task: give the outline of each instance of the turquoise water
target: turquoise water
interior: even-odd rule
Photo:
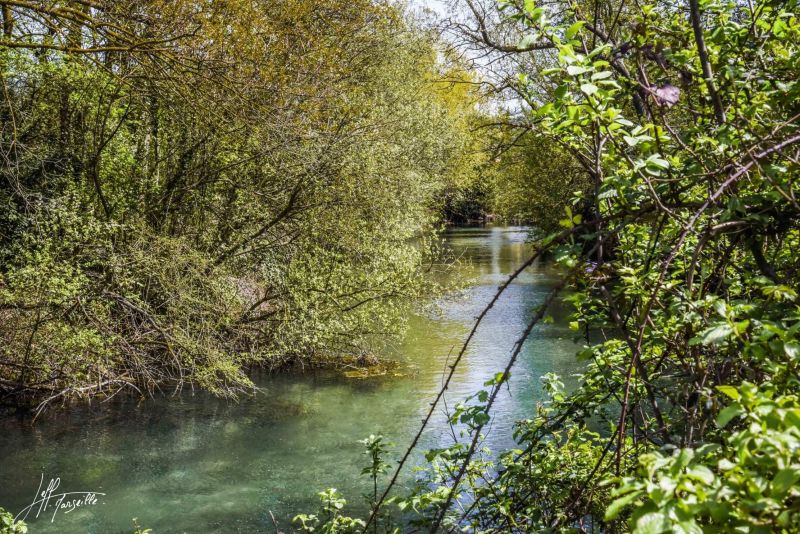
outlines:
[[[36,519],[36,508],[27,517],[32,533],[132,532],[132,519],[157,533],[204,532],[275,532],[273,515],[281,530],[290,532],[294,514],[316,511],[318,491],[333,486],[341,491],[356,510],[371,482],[358,474],[367,461],[358,439],[380,432],[396,445],[390,460],[397,459],[410,441],[439,386],[450,352],[456,353],[475,318],[505,278],[531,251],[523,228],[457,228],[446,233],[445,245],[460,261],[449,275],[474,281],[464,289],[411,316],[408,335],[386,354],[402,362],[395,375],[353,380],[324,371],[262,376],[257,381],[263,392],[234,404],[201,394],[143,400],[117,399],[111,403],[50,413],[35,423],[14,419],[0,420],[0,505],[16,514],[34,500],[40,481],[60,477],[60,486],[55,492],[96,492],[96,503],[70,510],[54,510],[54,503]],[[486,318],[456,375],[446,401],[449,406],[481,388],[485,381],[503,368],[514,341],[559,274],[550,265],[534,264],[518,280]],[[509,445],[512,421],[530,416],[542,393],[539,376],[551,371],[566,377],[578,371],[572,334],[566,327],[566,309],[555,308],[556,322],[538,328],[528,342],[510,379],[510,387],[498,399],[486,444],[495,449]],[[424,448],[452,444],[453,435],[441,411],[423,436]]]

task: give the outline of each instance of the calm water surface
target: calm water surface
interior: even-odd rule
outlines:
[[[396,444],[395,457],[406,447],[438,388],[450,351],[456,352],[476,316],[502,282],[530,253],[524,228],[459,228],[446,233],[446,246],[461,260],[450,276],[465,277],[473,281],[465,290],[435,303],[437,311],[414,314],[407,337],[388,354],[403,362],[397,376],[352,380],[324,371],[259,378],[263,393],[233,404],[200,394],[138,402],[132,400],[50,414],[34,424],[14,419],[0,420],[0,505],[16,514],[33,500],[41,478],[61,477],[61,491],[93,491],[105,493],[95,506],[56,515],[51,523],[51,513],[29,521],[31,533],[98,533],[131,532],[132,517],[158,534],[177,532],[276,532],[269,512],[286,532],[295,513],[316,511],[318,490],[335,486],[356,507],[370,482],[358,474],[367,460],[357,440],[379,432]],[[538,263],[526,271],[487,316],[447,395],[448,406],[482,388],[483,383],[503,367],[513,344],[534,309],[556,281],[557,271]],[[510,387],[498,399],[487,445],[497,449],[509,445],[509,430],[514,420],[529,417],[542,394],[539,376],[551,371],[567,377],[578,371],[572,334],[566,327],[565,310],[556,310],[556,323],[540,327],[529,340],[512,375]],[[441,412],[424,436],[424,447],[448,446],[454,438]]]

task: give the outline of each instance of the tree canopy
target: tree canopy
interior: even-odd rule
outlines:
[[[0,356],[0,402],[14,407],[127,390],[140,392],[189,383],[227,396],[249,388],[248,368],[324,358],[368,358],[374,344],[402,328],[402,302],[418,293],[436,211],[432,199],[464,170],[470,133],[464,122],[474,108],[476,95],[440,80],[456,66],[443,64],[437,38],[391,4],[371,1],[153,2],[1,2],[5,33],[0,48],[4,97],[0,109],[3,158],[0,221],[0,306],[3,346]]]

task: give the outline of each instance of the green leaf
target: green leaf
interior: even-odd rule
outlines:
[[[778,499],[782,499],[794,486],[797,481],[800,480],[800,469],[791,467],[789,467],[781,470],[777,473],[771,484],[771,497]]]
[[[593,84],[589,83],[585,83],[580,86],[581,91],[584,93],[588,96],[595,94],[598,90],[597,86]]]
[[[585,23],[585,21],[578,21],[573,24],[567,29],[566,34],[566,38],[569,40],[573,38]]]
[[[616,197],[618,195],[618,191],[615,189],[611,188],[603,191],[596,197],[601,200],[604,199]]]
[[[661,534],[665,532],[669,532],[670,524],[668,517],[663,512],[657,511],[645,513],[638,517],[635,523],[635,527],[634,531],[638,534]]]
[[[537,115],[542,116],[544,116],[548,114],[553,111],[554,107],[553,102],[549,102],[537,110],[536,111]]]
[[[723,458],[724,459],[720,459],[717,466],[720,471],[728,471],[736,467],[736,464],[727,459]]]
[[[625,135],[623,138],[626,143],[627,144],[631,147],[632,147],[638,144],[639,140],[638,138]]]
[[[490,386],[500,384],[504,382],[507,377],[506,377],[504,372],[497,372],[491,379],[484,382],[484,386]]]
[[[787,356],[793,359],[797,358],[800,353],[800,343],[794,342],[788,342],[784,344],[784,350]]]
[[[649,157],[646,161],[646,165],[651,168],[654,168],[662,170],[669,168],[669,162],[654,155]]]
[[[569,88],[567,84],[561,84],[554,92],[554,97],[559,100],[564,98],[564,97],[567,93]]]
[[[484,425],[489,422],[490,418],[490,417],[486,412],[482,411],[481,411],[477,413],[476,413],[473,419],[474,423],[479,426]]]
[[[736,404],[733,404],[720,411],[719,415],[717,416],[716,423],[720,428],[724,428],[731,420],[743,414],[744,412],[740,405]]]
[[[703,465],[693,465],[687,473],[688,477],[702,482],[707,485],[711,485],[714,481],[715,477],[714,473],[709,469]]]
[[[525,0],[524,3],[524,8],[528,13],[532,13],[536,8],[536,2],[533,0]]]
[[[723,385],[719,386],[716,386],[716,389],[730,398],[736,401],[740,400],[740,394],[737,388],[733,386],[727,385]]]
[[[615,519],[621,510],[639,497],[641,493],[640,491],[634,491],[623,496],[613,501],[608,507],[605,512],[604,519],[607,521]]]
[[[702,342],[705,345],[719,344],[730,336],[733,332],[733,328],[728,324],[722,324],[704,331]]]
[[[567,67],[567,73],[572,76],[575,76],[588,72],[590,69],[581,66],[575,65],[571,65]]]

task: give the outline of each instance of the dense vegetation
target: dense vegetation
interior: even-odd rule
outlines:
[[[322,513],[297,519],[304,528],[333,532],[404,529],[483,532],[797,532],[800,527],[800,311],[797,292],[800,242],[800,208],[797,197],[800,156],[800,25],[797,1],[575,2],[502,1],[496,7],[466,0],[472,18],[456,29],[515,66],[518,76],[506,80],[516,98],[524,100],[527,120],[534,137],[570,156],[591,186],[577,189],[561,218],[562,228],[537,241],[536,257],[550,253],[564,268],[564,279],[536,311],[507,363],[481,392],[457,406],[451,420],[462,429],[463,443],[429,453],[419,488],[386,498],[397,478],[372,499],[373,514],[364,521],[343,516],[341,496],[324,492]],[[579,388],[568,394],[557,376],[543,377],[550,400],[516,428],[517,449],[490,454],[480,446],[495,402],[530,331],[547,316],[547,305],[567,286],[575,311],[572,327],[586,342],[578,357],[587,364]],[[537,192],[537,176],[522,184]]]
[[[0,405],[37,406],[72,398],[193,385],[227,396],[251,387],[246,371],[253,366],[276,367],[295,360],[370,359],[372,345],[402,327],[401,302],[419,293],[430,228],[437,224],[435,198],[465,179],[475,164],[468,124],[475,112],[476,97],[467,85],[441,82],[469,76],[458,64],[442,55],[436,37],[387,3],[368,1],[278,2],[102,1],[2,2],[3,38],[0,42],[2,181],[0,188]]]
[[[5,404],[20,405],[85,395],[190,383],[227,395],[248,387],[247,368],[301,358],[369,354],[369,344],[397,326],[401,299],[418,294],[429,232],[439,213],[469,219],[490,211],[537,224],[536,253],[521,269],[545,255],[563,266],[563,279],[531,316],[527,330],[484,389],[456,406],[451,417],[464,442],[429,452],[416,488],[397,489],[398,471],[409,468],[407,452],[395,466],[380,435],[367,438],[370,517],[350,518],[336,490],[323,491],[321,512],[297,516],[298,529],[317,532],[399,531],[542,532],[797,532],[800,524],[800,309],[798,303],[800,212],[797,196],[800,155],[800,29],[797,0],[689,0],[682,2],[464,0],[465,16],[448,26],[500,79],[467,71],[456,55],[389,5],[374,1],[146,2],[4,2],[0,62],[4,88],[0,292],[3,344],[0,356],[0,394]],[[516,427],[517,449],[489,452],[481,439],[525,340],[565,288],[575,311],[571,326],[585,345],[577,356],[586,364],[578,388],[567,393],[557,375],[543,377],[549,400]],[[477,116],[477,81],[494,97],[494,116]],[[472,333],[446,375],[442,394],[466,352]],[[440,406],[440,393],[420,429]]]

